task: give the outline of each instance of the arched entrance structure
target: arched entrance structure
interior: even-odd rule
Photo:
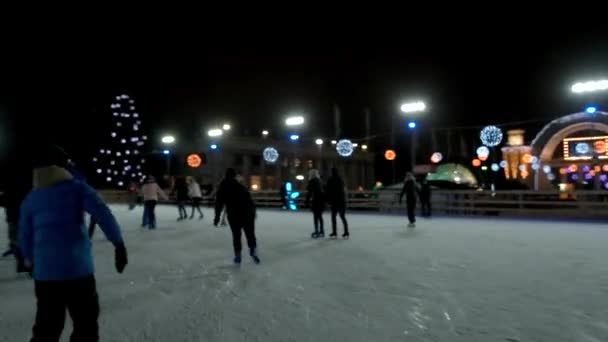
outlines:
[[[608,136],[608,113],[598,111],[593,114],[589,114],[585,112],[572,114],[553,120],[542,129],[537,135],[531,144],[533,154],[539,157],[541,162],[547,162],[552,159],[555,151],[564,138],[571,136],[577,132],[589,130],[594,130],[606,133]]]

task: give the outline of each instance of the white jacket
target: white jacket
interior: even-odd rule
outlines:
[[[200,187],[198,183],[193,181],[193,182],[190,183],[188,187],[188,196],[191,198],[202,198],[202,195]]]

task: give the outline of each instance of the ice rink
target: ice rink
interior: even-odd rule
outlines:
[[[415,229],[405,229],[405,217],[370,214],[350,214],[351,240],[311,240],[312,216],[309,212],[290,213],[259,210],[257,228],[262,265],[255,265],[246,257],[241,267],[232,266],[232,250],[229,228],[213,228],[209,208],[203,221],[175,222],[177,211],[174,207],[160,207],[158,229],[151,231],[140,229],[141,206],[131,213],[125,207],[113,207],[122,226],[131,262],[123,275],[116,274],[113,264],[113,248],[99,232],[93,240],[102,313],[100,320],[101,341],[312,341],[467,341],[578,341],[608,341],[608,225],[598,224],[499,219],[453,218],[420,219]],[[0,341],[19,342],[29,340],[35,305],[32,281],[15,275],[12,259],[5,258],[0,263]],[[3,220],[0,230],[0,246],[6,246],[6,226]],[[67,341],[72,328],[68,322],[62,341]],[[325,213],[326,233],[330,230],[329,215]]]

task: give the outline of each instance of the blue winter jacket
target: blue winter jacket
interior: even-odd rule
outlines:
[[[90,241],[84,219],[85,211],[93,216],[109,240],[116,246],[124,245],[118,224],[107,205],[103,202],[94,189],[83,182],[75,179],[67,170],[53,166],[34,170],[34,188],[22,203],[19,221],[18,236],[18,245],[24,256],[33,263],[33,279],[42,281],[65,280],[85,277],[94,274],[94,268]]]

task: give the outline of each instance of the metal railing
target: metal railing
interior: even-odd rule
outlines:
[[[431,203],[435,214],[448,215],[523,216],[585,218],[608,218],[608,191],[582,191],[567,193],[555,191],[545,191],[541,192],[531,191],[484,191],[438,190],[433,192]],[[347,204],[349,209],[385,212],[403,212],[405,208],[404,204],[400,204],[398,200],[400,190],[383,190],[376,192],[349,192]],[[258,207],[267,208],[278,208],[283,204],[277,191],[263,191],[261,192],[252,192],[252,196]],[[127,203],[127,192],[116,191],[100,191],[103,198],[110,203]],[[302,192],[295,202],[300,208],[305,206],[306,192]],[[212,206],[214,202],[213,198],[205,197],[202,205]],[[175,200],[170,200],[165,203],[171,203]]]

